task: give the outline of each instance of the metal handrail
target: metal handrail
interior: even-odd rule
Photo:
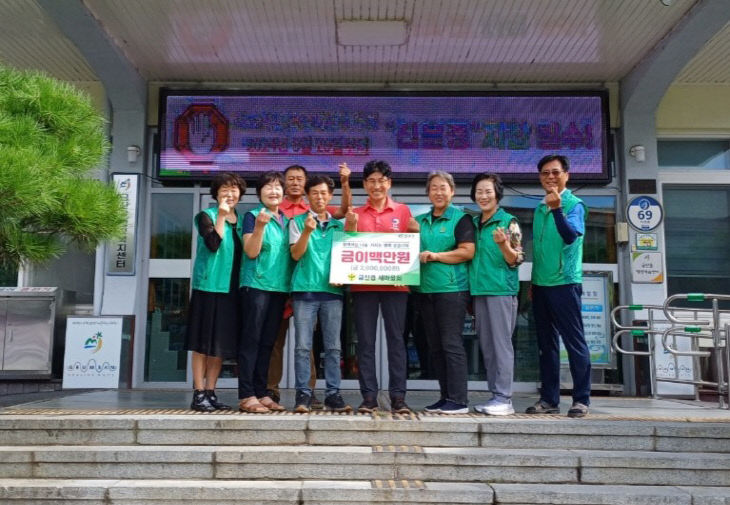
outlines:
[[[629,355],[647,357],[649,361],[649,376],[651,387],[651,394],[653,398],[658,398],[657,390],[654,349],[654,338],[648,337],[661,332],[651,329],[652,324],[656,321],[653,313],[663,311],[663,306],[657,305],[635,305],[618,306],[613,309],[610,316],[612,324],[619,330],[612,340],[612,345],[615,351]],[[647,311],[649,326],[627,325],[623,325],[618,321],[617,316],[623,311],[643,311]],[[647,336],[647,351],[631,351],[623,349],[618,343],[618,339],[624,335],[630,335],[634,338]]]
[[[665,350],[675,356],[686,356],[709,357],[712,353],[709,351],[680,351],[670,346],[667,341],[668,335],[687,337],[695,339],[704,338],[712,338],[712,333],[703,332],[699,326],[686,326],[683,328],[672,327],[662,332],[662,344]]]
[[[683,319],[679,319],[674,316],[669,309],[694,312],[696,318],[698,313],[701,309],[690,308],[670,307],[671,303],[677,300],[685,300],[689,302],[701,302],[713,300],[726,301],[730,301],[730,295],[695,293],[688,293],[686,294],[677,294],[669,296],[665,301],[663,305],[664,313],[668,320],[675,324],[688,325],[700,325],[707,326],[712,325],[712,321],[696,319],[692,320]],[[730,311],[724,310],[720,310],[721,313],[730,313]],[[712,310],[707,310],[711,314],[715,312]]]
[[[612,324],[616,327],[623,330],[642,330],[647,328],[644,326],[626,326],[619,323],[616,318],[617,314],[624,310],[638,311],[645,310],[664,310],[664,305],[643,305],[637,304],[635,305],[621,305],[616,307],[612,310],[610,315]]]
[[[653,397],[658,397],[656,390],[656,381],[695,385],[695,397],[699,399],[698,385],[717,389],[719,408],[725,408],[725,402],[730,403],[730,383],[727,378],[730,374],[730,324],[725,320],[725,316],[730,314],[730,310],[719,310],[719,301],[730,301],[730,295],[720,294],[687,293],[668,296],[662,305],[627,305],[615,307],[611,312],[611,322],[616,330],[612,340],[612,347],[618,353],[634,356],[648,357],[650,366],[649,370]],[[661,335],[663,348],[673,356],[676,370],[678,356],[693,357],[695,376],[691,379],[680,379],[678,375],[674,377],[656,377],[656,369],[654,335]],[[698,374],[700,357],[714,357],[717,373],[717,382],[703,380]],[[625,325],[618,320],[621,312],[626,310],[637,311],[647,311],[647,326]],[[634,337],[647,337],[647,351],[636,351],[623,349],[618,340],[627,335]],[[682,307],[671,305],[678,300],[690,302],[711,302],[712,308]],[[676,348],[677,337],[691,338],[691,350],[683,351]],[[711,341],[711,345],[704,345],[708,350],[698,350],[700,341]],[[657,319],[656,314],[660,310],[663,317]],[[656,329],[658,324],[662,324],[662,329]]]
[[[619,344],[618,341],[621,336],[625,334],[630,334],[634,337],[641,337],[662,333],[661,331],[648,330],[646,327],[642,329],[623,329],[615,333],[613,339],[612,343],[614,350],[623,354],[637,356],[649,356],[653,355],[653,345],[649,345],[649,351],[631,351],[623,349]]]

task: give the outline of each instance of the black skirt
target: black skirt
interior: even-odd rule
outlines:
[[[186,350],[193,351],[206,355],[223,358],[233,358],[237,357],[238,340],[241,326],[241,308],[239,296],[239,272],[241,263],[242,247],[239,240],[234,240],[234,258],[231,275],[230,289],[228,293],[217,293],[198,290],[193,289],[189,310],[186,337]]]
[[[241,322],[238,290],[232,293],[216,293],[197,290],[193,290],[189,311],[186,345],[186,349],[210,356],[225,358],[235,358],[237,354],[237,345]]]

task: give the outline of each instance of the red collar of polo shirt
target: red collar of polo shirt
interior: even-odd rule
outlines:
[[[292,216],[288,216],[288,211],[298,208],[300,211],[293,215],[297,215],[306,212],[310,207],[303,198],[299,203],[295,203],[290,200],[285,196],[282,201],[279,207],[283,210],[287,217],[294,217]]]
[[[390,209],[393,210],[396,208],[396,204],[394,200],[389,196],[388,196],[386,200],[386,204],[382,211],[379,211],[372,206],[370,200],[370,198],[367,199],[365,206],[365,210],[370,209],[371,209],[375,212],[382,212],[386,209]]]

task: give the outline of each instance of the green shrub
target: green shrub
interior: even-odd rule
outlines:
[[[112,186],[91,178],[94,171],[108,151],[104,120],[94,108],[88,96],[71,85],[36,72],[22,72],[0,66],[0,227],[0,267],[13,271],[23,262],[41,263],[63,254],[65,241],[73,241],[85,248],[94,249],[99,242],[122,236],[126,215],[121,198]]]

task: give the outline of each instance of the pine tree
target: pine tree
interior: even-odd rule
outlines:
[[[71,85],[33,71],[19,71],[0,66],[0,268],[14,270],[23,263],[42,263],[62,254],[68,241],[73,241],[83,248],[93,250],[99,242],[122,236],[126,215],[121,198],[112,186],[92,178],[93,172],[109,149],[104,130],[104,120],[94,108],[88,96]]]

